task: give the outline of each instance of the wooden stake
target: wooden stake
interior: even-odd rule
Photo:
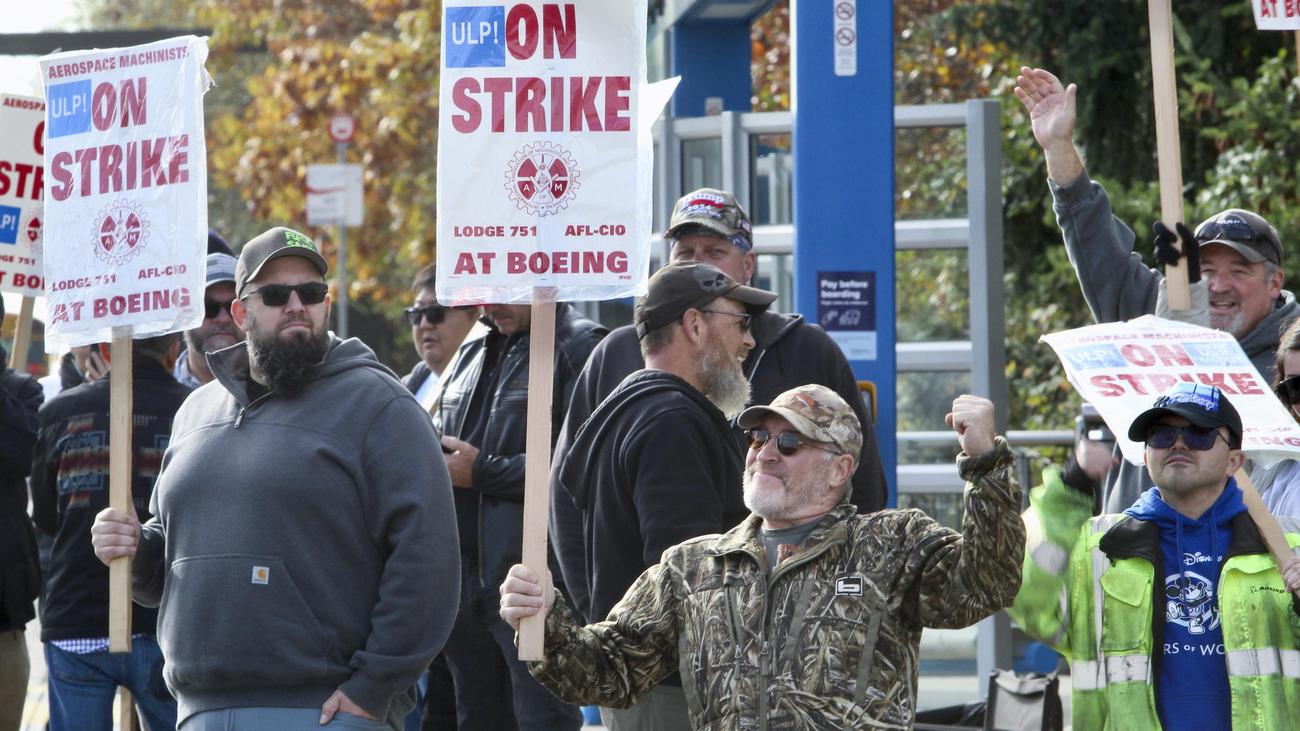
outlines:
[[[534,289],[531,315],[526,445],[525,487],[522,562],[545,582],[548,570],[547,553],[547,536],[549,512],[549,480],[551,452],[553,380],[555,325],[555,289],[538,287]],[[524,661],[544,659],[544,619],[540,614],[520,621],[518,638],[519,660]]]
[[[1171,0],[1149,0],[1150,41],[1161,204],[1161,220],[1170,231],[1174,231],[1176,223],[1182,222],[1184,215],[1182,187],[1181,163],[1173,46]],[[1166,295],[1171,310],[1179,311],[1191,308],[1186,259],[1180,258],[1176,265],[1166,266]]]
[[[109,506],[127,515],[132,512],[132,427],[133,399],[132,328],[127,327],[114,327],[111,348],[110,395],[110,477]],[[110,562],[109,635],[109,652],[131,652],[131,620],[132,610],[131,557],[119,557]]]
[[[12,343],[12,351],[9,365],[16,370],[25,371],[27,363],[27,356],[30,344],[33,317],[34,297],[23,297],[21,302]]]
[[[1278,568],[1279,572],[1283,570],[1287,562],[1295,555],[1278,523],[1264,504],[1253,483],[1243,468],[1234,475],[1243,494],[1243,501],[1247,506],[1249,515],[1257,527],[1263,540]],[[1300,592],[1295,593],[1300,597]]]
[[[119,702],[117,728],[121,731],[132,731],[135,727],[135,715],[132,695],[127,687],[121,686],[118,689],[118,704]]]

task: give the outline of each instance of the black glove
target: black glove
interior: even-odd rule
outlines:
[[[1201,277],[1199,266],[1199,243],[1191,231],[1182,222],[1176,223],[1177,236],[1161,222],[1153,223],[1155,261],[1162,266],[1175,265],[1180,257],[1180,252],[1172,246],[1181,239],[1182,245],[1182,256],[1186,256],[1189,283],[1199,282]]]

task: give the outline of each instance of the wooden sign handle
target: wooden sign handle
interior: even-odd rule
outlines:
[[[1255,523],[1268,550],[1281,572],[1289,560],[1295,555],[1278,523],[1264,504],[1253,482],[1242,468],[1234,474],[1243,495],[1243,501],[1246,505],[1251,519]],[[1295,593],[1300,597],[1300,592]]]
[[[128,327],[114,327],[111,348],[110,395],[110,473],[109,506],[123,513],[131,513],[133,381],[132,330]],[[132,558],[123,556],[112,560],[110,564],[109,629],[109,652],[131,652],[132,588],[131,584]]]
[[[547,550],[547,536],[549,512],[549,483],[551,448],[554,352],[556,307],[554,288],[534,288],[529,337],[530,341],[526,444],[525,488],[522,563],[545,581],[548,571]],[[519,624],[518,647],[520,661],[538,661],[544,659],[544,618],[541,614],[523,619]]]
[[[22,297],[15,329],[9,366],[20,371],[26,371],[26,366],[32,328],[34,301],[33,297]]]
[[[1182,175],[1172,32],[1171,0],[1149,0],[1150,41],[1161,204],[1161,220],[1170,231],[1176,230],[1176,224],[1183,221],[1184,211]],[[1189,309],[1191,305],[1186,260],[1181,257],[1176,264],[1165,268],[1167,301],[1171,310],[1180,311]]]

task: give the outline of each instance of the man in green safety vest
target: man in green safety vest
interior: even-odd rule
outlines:
[[[1010,612],[1026,632],[1051,644],[1070,660],[1073,688],[1073,722],[1076,729],[1259,729],[1293,728],[1300,715],[1300,604],[1292,592],[1300,588],[1300,558],[1292,557],[1280,572],[1248,515],[1233,475],[1243,462],[1241,416],[1216,387],[1183,383],[1158,398],[1129,428],[1128,438],[1145,444],[1144,459],[1155,485],[1123,513],[1091,517],[1091,482],[1073,465],[1064,473],[1055,466],[1044,472],[1044,484],[1034,489],[1024,518],[1028,534],[1022,587]],[[1292,548],[1300,544],[1300,520],[1278,518]]]

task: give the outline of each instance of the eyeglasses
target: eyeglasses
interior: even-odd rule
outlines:
[[[427,320],[431,326],[436,326],[445,321],[448,312],[454,309],[461,309],[434,304],[425,307],[411,306],[403,309],[403,313],[407,322],[413,327],[418,326],[422,317]]]
[[[737,313],[728,311],[707,309],[700,308],[699,311],[704,313],[725,315],[740,318],[739,325],[742,332],[748,332],[752,319],[752,315],[745,313]]]
[[[843,454],[840,451],[819,445],[805,439],[795,432],[786,431],[775,436],[777,449],[782,456],[791,456],[797,453],[801,447],[808,447],[836,455]],[[750,449],[761,450],[774,435],[764,429],[748,429],[744,432]]]
[[[232,300],[220,301],[215,301],[204,299],[205,319],[214,319],[218,317],[220,313],[225,312],[229,313],[230,305]]]
[[[1151,427],[1147,430],[1145,441],[1147,446],[1157,449],[1166,449],[1172,447],[1180,436],[1187,448],[1198,451],[1205,451],[1213,448],[1217,439],[1223,436],[1217,427],[1202,427],[1194,426],[1178,427],[1166,424],[1159,424]]]
[[[286,305],[289,301],[291,293],[296,292],[302,304],[307,306],[319,304],[323,302],[328,292],[328,285],[323,282],[309,282],[295,285],[277,284],[269,284],[244,294],[239,299],[245,300],[254,294],[260,294],[264,304],[270,307],[281,307]]]
[[[1205,223],[1197,229],[1193,236],[1200,242],[1223,240],[1245,243],[1256,242],[1272,247],[1272,243],[1269,239],[1245,222],[1238,219],[1230,219],[1225,221],[1214,220]]]
[[[1277,385],[1274,390],[1279,399],[1288,405],[1295,405],[1300,402],[1300,376],[1293,376],[1280,381]]]

